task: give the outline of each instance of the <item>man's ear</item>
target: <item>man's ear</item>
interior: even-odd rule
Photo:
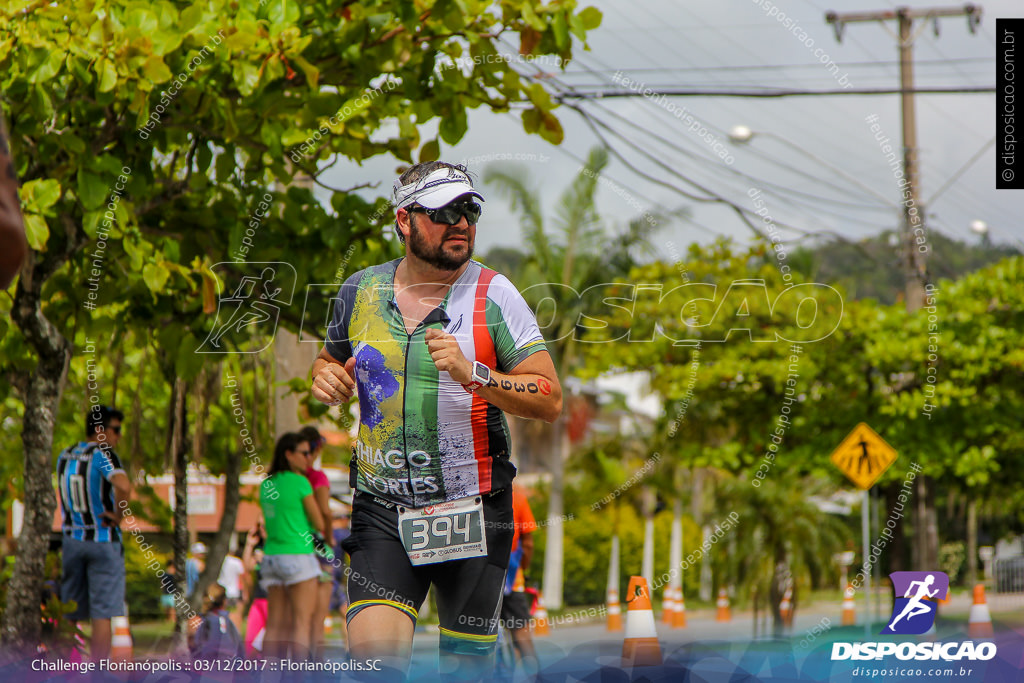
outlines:
[[[413,213],[403,208],[398,210],[396,214],[396,228],[404,239],[403,242],[407,240],[411,233],[411,224],[413,220]]]

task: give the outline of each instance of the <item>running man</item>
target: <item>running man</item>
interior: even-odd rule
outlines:
[[[532,596],[526,592],[526,573],[530,568],[534,547],[533,533],[538,527],[524,491],[518,485],[513,492],[513,507],[514,533],[511,557],[505,584],[501,615],[502,622],[509,631],[526,673],[532,675],[536,674],[539,668],[539,664],[530,631],[530,619],[532,603]]]
[[[896,623],[906,615],[908,621],[915,616],[927,613],[931,611],[929,607],[921,602],[925,597],[930,598],[935,596],[939,591],[938,587],[932,591],[927,590],[935,581],[934,575],[930,574],[923,580],[910,582],[904,596],[903,597],[910,599],[901,612],[888,626],[889,631],[893,631]],[[911,597],[916,585],[918,588],[916,594]]]
[[[340,287],[325,346],[312,366],[312,396],[329,405],[340,405],[358,390],[360,423],[351,466],[354,494],[351,533],[344,546],[351,557],[348,622],[352,658],[381,658],[386,667],[403,673],[408,669],[414,625],[428,588],[433,584],[440,618],[441,669],[473,677],[490,676],[503,585],[512,543],[512,481],[516,470],[509,460],[509,432],[504,413],[553,422],[561,414],[561,386],[531,309],[507,278],[471,260],[482,198],[463,167],[440,162],[413,165],[394,185],[397,231],[407,251],[404,258],[358,271]]]
[[[112,640],[111,618],[124,615],[125,587],[125,563],[120,526],[131,491],[131,483],[114,449],[120,441],[122,413],[114,408],[95,405],[86,414],[86,440],[64,450],[58,457],[56,468],[60,504],[62,512],[62,601],[76,601],[77,607],[67,618],[72,622],[90,618],[92,629],[90,654],[94,663],[109,657]]]

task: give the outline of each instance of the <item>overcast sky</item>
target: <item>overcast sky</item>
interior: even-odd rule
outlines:
[[[592,100],[583,109],[612,128],[608,141],[629,163],[679,189],[704,197],[709,194],[686,183],[687,179],[745,208],[755,209],[748,192],[759,188],[772,218],[798,230],[779,227],[785,239],[795,244],[803,234],[830,231],[854,240],[899,226],[899,187],[867,120],[868,116],[900,148],[899,95],[767,98],[678,97],[658,102],[641,97]],[[616,86],[610,81],[617,72],[652,88],[743,90],[765,88],[840,89],[842,74],[856,89],[900,86],[894,22],[848,24],[841,44],[824,18],[827,11],[865,11],[895,8],[889,0],[778,0],[777,7],[803,31],[788,28],[756,0],[647,1],[635,3],[590,1],[605,14],[602,26],[590,34],[589,51],[579,50],[565,73],[552,67],[551,88],[589,92]],[[918,95],[917,114],[922,180],[929,228],[960,239],[977,240],[968,228],[973,219],[987,222],[993,241],[1024,247],[1021,220],[1024,191],[994,190],[995,150],[989,143],[995,130],[995,96],[988,94]],[[469,160],[471,169],[481,174],[494,159],[519,154],[534,155],[522,164],[530,174],[550,215],[558,195],[579,171],[579,161],[598,140],[579,114],[565,106],[555,110],[567,132],[560,148],[523,132],[519,115],[471,111],[469,132],[457,147],[442,146],[443,160]],[[655,212],[687,207],[692,219],[667,225],[656,238],[658,250],[727,235],[746,242],[752,233],[729,207],[694,201],[636,174],[615,158],[605,174],[615,184],[602,187],[598,201],[610,233],[644,210]],[[985,1],[982,25],[972,35],[963,16],[939,19],[939,38],[929,23],[914,41],[917,87],[993,86],[995,79],[995,18],[1024,15],[1021,0]],[[487,201],[477,236],[478,254],[495,245],[521,246],[518,218],[484,185]],[[397,160],[379,157],[359,165],[340,163],[323,178],[335,188],[379,180],[378,195],[389,194]],[[757,132],[747,145],[735,146],[726,133],[740,123]],[[985,151],[951,186],[934,196],[972,157]],[[825,54],[840,67],[835,77],[819,61]],[[708,131],[700,137],[685,114],[693,116]],[[936,4],[911,0],[898,4],[929,8]],[[423,141],[433,138],[433,125],[422,134]],[[520,71],[532,73],[531,65],[521,64]]]

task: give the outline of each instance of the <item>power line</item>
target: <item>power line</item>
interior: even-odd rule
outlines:
[[[742,90],[688,89],[662,89],[639,92],[631,90],[577,91],[560,95],[556,99],[560,101],[571,99],[603,99],[662,96],[671,97],[717,97],[740,98],[766,98],[871,95],[887,95],[898,94],[905,95],[928,94],[974,94],[995,93],[995,86],[966,86],[906,88],[831,89],[817,90],[761,87],[755,86],[750,89]]]
[[[705,67],[646,67],[630,68],[629,73],[687,73],[724,72],[772,70],[788,70],[792,69],[821,70],[822,66],[817,63],[794,63],[786,64],[764,65],[766,64],[709,66]],[[965,57],[930,60],[921,60],[916,64],[928,66],[943,67],[956,63],[979,63],[991,66],[992,58],[984,57]],[[899,62],[895,60],[878,60],[880,61],[848,62],[843,64],[843,68],[886,67],[898,66]],[[575,70],[566,70],[563,75],[586,75],[590,73],[601,75],[623,70],[614,70],[610,68],[606,70],[595,69]]]
[[[871,210],[887,210],[887,207],[851,203],[838,200],[796,190],[768,181],[760,179],[727,165],[723,167],[716,165],[711,168],[731,173],[760,185],[807,198],[816,201],[831,203],[844,207]],[[701,156],[683,149],[671,141],[608,109],[602,107],[603,111],[629,126],[653,138],[662,144],[676,150],[687,157],[707,161],[715,162],[714,158]],[[798,169],[791,170],[814,180],[815,176],[803,172]],[[831,186],[841,192],[845,192],[846,188]]]

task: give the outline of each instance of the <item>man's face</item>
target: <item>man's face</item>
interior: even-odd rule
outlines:
[[[470,225],[465,216],[460,216],[458,223],[451,225],[432,221],[428,215],[420,212],[408,212],[410,232],[407,242],[409,251],[419,259],[440,270],[455,271],[472,258],[475,241],[476,225]]]
[[[106,444],[112,448],[117,448],[121,437],[121,421],[117,419],[113,419],[102,431],[98,431],[94,437],[95,441]]]

